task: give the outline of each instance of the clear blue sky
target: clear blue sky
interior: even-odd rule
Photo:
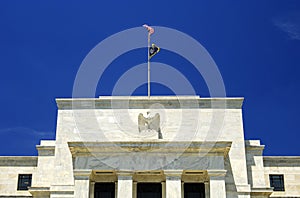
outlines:
[[[105,38],[120,31],[147,23],[150,25],[170,27],[186,33],[202,44],[208,51],[218,66],[225,84],[228,97],[245,97],[243,109],[244,113],[244,126],[246,139],[260,139],[266,146],[264,155],[300,155],[299,131],[300,115],[299,91],[300,79],[300,0],[282,0],[262,1],[258,0],[240,1],[142,1],[138,0],[118,1],[91,1],[87,2],[69,1],[26,1],[2,0],[0,4],[0,54],[1,62],[0,83],[1,93],[0,102],[1,106],[0,117],[0,155],[36,155],[35,146],[42,139],[55,139],[56,109],[55,98],[71,97],[74,79],[81,63],[90,50]],[[115,82],[126,69],[144,60],[137,51],[115,61],[104,75],[102,81],[108,85],[98,89],[96,95],[110,95]],[[167,63],[179,68],[192,82],[197,93],[202,97],[210,97],[207,88],[199,85],[200,76],[184,65],[185,61],[168,51],[164,50],[154,57],[157,62]],[[170,91],[159,85],[153,87],[153,94],[167,93]],[[146,94],[146,87],[142,87],[135,93]]]

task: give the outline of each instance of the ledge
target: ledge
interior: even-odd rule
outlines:
[[[251,196],[268,196],[269,198],[269,194],[270,196],[273,192],[273,189],[271,188],[251,188]]]
[[[207,169],[207,173],[209,177],[215,177],[224,176],[224,178],[227,172],[227,170],[220,169],[220,170],[209,169],[208,171]]]
[[[24,167],[35,167],[37,166],[37,162],[38,158],[37,156],[0,156],[0,166],[8,166],[15,167],[13,166]]]
[[[16,195],[0,195],[0,198],[32,198],[32,196],[20,195],[14,196]]]
[[[86,169],[88,170],[75,170],[77,169],[73,170],[74,179],[77,180],[89,180],[92,173],[92,170]]]
[[[29,191],[34,197],[49,197],[50,195],[50,187],[31,187],[30,186]]]
[[[264,166],[266,167],[283,166],[291,167],[296,166],[300,166],[300,156],[264,156],[263,158]]]
[[[38,151],[38,155],[41,156],[54,156],[55,154],[55,146],[45,146],[37,145],[36,148]]]
[[[163,105],[165,109],[185,109],[183,108],[192,109],[203,109],[207,108],[220,109],[241,109],[244,98],[202,98],[194,96],[154,96],[149,98],[142,96],[141,97],[135,96],[131,97],[125,96],[124,97],[118,96],[110,96],[112,97],[88,98],[60,98],[56,99],[57,106],[59,110],[70,109],[145,109],[150,108],[151,105],[159,103],[159,104]]]
[[[57,195],[61,196],[65,195],[69,196],[70,195],[74,195],[74,185],[51,185],[50,190],[51,195],[56,195],[57,197]]]
[[[136,152],[159,153],[157,154],[166,153],[195,153],[199,154],[203,153],[208,155],[212,154],[215,155],[219,155],[226,156],[231,146],[231,142],[190,142],[180,141],[176,142],[158,141],[148,141],[146,142],[68,142],[69,148],[71,152],[73,157],[76,156],[88,156],[92,154],[90,153],[97,154],[122,153],[131,152]]]
[[[245,146],[246,150],[250,150],[248,151],[252,150],[263,151],[265,147],[264,145],[257,146],[249,145],[251,146],[247,145]]]

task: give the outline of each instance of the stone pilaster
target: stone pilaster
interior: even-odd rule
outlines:
[[[132,173],[130,172],[122,171],[117,173],[118,177],[118,186],[117,197],[120,198],[132,198],[133,196],[133,186]]]
[[[90,181],[90,193],[89,191],[90,198],[94,198],[95,182],[94,181]]]
[[[205,198],[210,198],[210,191],[209,182],[207,181],[204,182],[205,190]]]
[[[89,198],[90,190],[90,180],[91,170],[74,170],[74,178],[75,182],[74,193],[74,198]]]
[[[133,198],[137,198],[137,182],[133,182]]]
[[[181,193],[181,197],[183,198],[184,196],[184,182],[181,182],[181,190],[182,188]]]
[[[225,176],[227,171],[225,170],[208,170],[207,173],[208,173],[210,189],[209,188],[210,194],[210,198],[226,198],[225,180]]]
[[[182,170],[165,170],[164,173],[166,176],[166,198],[181,198],[181,193],[182,187],[181,180]]]
[[[166,198],[166,182],[161,182],[162,186],[162,198]]]

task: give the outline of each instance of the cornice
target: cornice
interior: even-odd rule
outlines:
[[[136,96],[132,97],[127,97],[115,96],[117,97],[83,98],[57,98],[56,100],[57,106],[59,110],[76,109],[145,109],[149,108],[155,104],[163,105],[165,109],[207,109],[205,108],[214,109],[241,109],[243,102],[244,98],[205,98],[186,96],[157,96],[148,98],[143,96],[139,97]]]
[[[144,152],[158,154],[183,153],[193,154],[214,155],[218,155],[223,156],[227,154],[231,146],[231,142],[190,142],[180,141],[176,142],[158,141],[136,142],[130,142],[125,142],[68,142],[69,148],[73,156],[91,156],[91,152],[94,155],[101,154],[108,154],[112,153],[114,154],[118,153],[139,152]]]

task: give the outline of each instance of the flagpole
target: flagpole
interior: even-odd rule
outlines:
[[[148,33],[148,51],[147,49],[148,57],[148,97],[150,100],[150,56],[149,52],[150,48],[150,33]]]

